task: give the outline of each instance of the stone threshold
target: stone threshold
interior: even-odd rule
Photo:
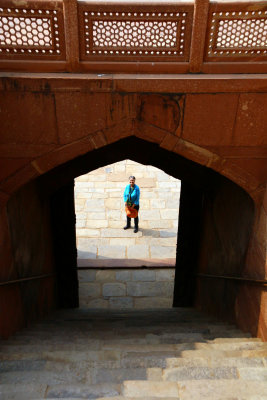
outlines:
[[[77,259],[78,269],[90,269],[94,268],[101,269],[107,269],[114,268],[112,269],[121,268],[119,269],[128,268],[126,269],[133,268],[175,268],[176,263],[176,259],[172,258],[167,259],[110,259]]]

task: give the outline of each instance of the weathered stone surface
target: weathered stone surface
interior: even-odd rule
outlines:
[[[178,220],[178,215],[177,210],[169,209],[162,209],[160,210],[161,218],[164,219],[171,219]]]
[[[109,304],[111,309],[115,308],[116,309],[124,309],[133,308],[133,298],[129,297],[111,297],[109,300]]]
[[[105,220],[99,220],[93,219],[91,220],[87,219],[86,223],[86,227],[92,229],[104,228],[108,227],[108,222],[105,218]]]
[[[117,280],[116,279],[116,272],[113,270],[98,270],[100,271],[96,271],[96,273],[95,277],[96,281],[106,281],[108,282]]]
[[[179,393],[177,384],[173,382],[162,382],[140,381],[124,381],[123,388],[122,392],[124,396],[137,398],[136,397],[142,398],[146,396],[149,397],[156,397],[161,398],[172,397],[179,398]]]
[[[175,276],[175,269],[173,268],[171,269],[162,269],[156,270],[156,280],[159,281],[173,281]]]
[[[155,281],[155,271],[151,270],[136,270],[132,272],[132,280],[135,281],[143,281],[147,282],[150,281]]]
[[[80,283],[79,288],[79,295],[82,297],[86,296],[87,297],[94,297],[99,296],[101,292],[101,288],[100,284],[96,283]]]
[[[149,309],[168,308],[172,307],[173,300],[172,297],[144,297],[140,298],[135,298],[134,301],[134,305],[136,309]]]
[[[142,235],[141,231],[140,231],[136,233],[133,232],[133,229],[123,230],[122,228],[121,230],[117,229],[103,229],[101,232],[101,236],[104,237],[111,237],[109,238],[116,237],[114,238],[119,237],[138,237],[142,236]]]
[[[100,384],[92,385],[86,385],[82,384],[78,385],[60,385],[49,387],[47,394],[47,398],[77,398],[97,398],[105,396],[109,397],[119,395],[119,386],[109,383],[105,384],[104,382]]]
[[[100,220],[104,220],[106,217],[106,213],[104,211],[100,211],[98,212],[87,212],[86,215],[89,220],[94,220],[92,219]],[[77,216],[78,218],[78,213]]]
[[[116,271],[116,280],[119,281],[125,282],[133,280],[132,279],[132,271],[128,270],[122,270],[120,271]]]
[[[113,209],[111,210],[118,209],[122,209],[123,205],[123,201],[117,201],[119,200],[114,198],[110,198],[105,200],[105,207],[108,209]]]
[[[240,379],[242,379],[248,381],[262,381],[267,382],[267,368],[254,368],[250,367],[248,368],[242,367],[244,368],[238,368],[238,372]]]
[[[106,297],[113,296],[125,296],[126,294],[126,285],[122,283],[107,283],[103,285],[103,296],[108,296]]]
[[[134,245],[136,246],[128,247],[127,252],[128,259],[145,259],[149,258],[149,247],[145,245]]]
[[[180,380],[190,380],[195,379],[193,380],[206,379],[238,379],[237,369],[233,367],[217,367],[212,368],[206,367],[193,367],[187,366],[189,367],[184,367],[169,369],[165,369],[163,372],[163,381],[171,381],[176,382]]]
[[[174,286],[172,282],[128,282],[127,285],[127,295],[137,297],[155,296],[168,297],[172,296]]]
[[[176,256],[176,248],[172,246],[173,247],[167,246],[151,246],[151,257],[154,258],[163,258],[161,259],[168,258],[175,258]]]
[[[172,228],[172,221],[162,220],[163,219],[159,219],[155,221],[155,220],[148,221],[148,227],[152,229],[171,228]]]
[[[160,214],[158,210],[143,210],[139,212],[142,218],[142,220],[156,220],[160,219]]]
[[[124,246],[99,246],[98,249],[98,259],[109,258],[124,259],[126,256],[126,247]]]
[[[91,300],[87,299],[89,301],[86,301],[85,305],[90,308],[102,309],[106,309],[109,308],[109,304],[108,300],[106,300],[102,298],[96,298]],[[83,303],[79,305],[82,306],[83,306]]]
[[[78,258],[82,260],[87,259],[96,259],[97,247],[95,246],[89,246],[85,249],[87,250],[80,250],[79,246],[78,244],[78,249],[77,254]]]
[[[95,280],[96,276],[96,270],[79,270],[78,273],[78,278],[81,283],[86,282],[91,282]]]

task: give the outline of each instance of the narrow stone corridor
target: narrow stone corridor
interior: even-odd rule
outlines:
[[[151,400],[155,399],[206,400],[267,400],[267,344],[238,330],[232,325],[228,325],[206,316],[193,309],[177,308],[173,309],[123,311],[78,309],[57,311],[52,316],[19,332],[9,339],[0,341],[0,400],[33,399],[92,399],[127,400],[134,399]]]

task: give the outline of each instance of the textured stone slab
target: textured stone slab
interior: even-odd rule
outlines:
[[[75,398],[79,397],[83,398],[92,399],[105,396],[109,397],[119,395],[119,385],[109,383],[107,384],[101,383],[103,384],[89,385],[82,385],[84,384],[76,385],[60,385],[49,387],[47,391],[46,397],[47,399],[56,398],[71,398],[71,397]]]
[[[122,283],[107,283],[103,285],[103,296],[111,297],[116,296],[125,296],[126,294],[126,285]]]
[[[155,220],[159,220],[160,218],[160,214],[159,210],[141,210],[140,213],[142,220],[149,220],[147,221]]]
[[[147,376],[146,369],[144,368],[121,368],[111,369],[103,368],[101,369],[99,368],[92,371],[92,382],[93,384],[105,382],[106,383],[110,382],[111,383],[123,383],[123,381],[128,380],[145,380]]]
[[[151,257],[154,258],[161,258],[159,259],[166,258],[175,258],[176,256],[176,247],[172,246],[150,246]]]
[[[242,380],[204,380],[178,381],[179,392],[181,400],[190,400],[195,399],[206,400],[210,400],[233,399],[257,399],[256,395],[257,396],[263,396],[263,394],[267,393],[267,383],[259,382],[246,382]]]
[[[96,297],[100,295],[101,293],[101,285],[98,283],[80,283],[79,288],[79,295],[82,297],[86,296],[91,297]]]
[[[178,385],[173,382],[163,382],[141,381],[124,381],[122,391],[122,395],[130,397],[135,397],[141,398],[146,396],[149,397],[155,397],[159,398],[174,397],[179,398]]]
[[[149,228],[154,229],[164,229],[171,228],[173,227],[172,222],[173,221],[167,220],[157,219],[159,220],[149,220],[148,223]]]
[[[132,246],[128,247],[127,251],[127,255],[128,259],[148,259],[149,257],[149,246],[143,245],[134,245],[136,246]]]
[[[109,304],[111,309],[126,309],[133,308],[134,302],[133,303],[133,298],[129,297],[111,297],[109,300]]]
[[[142,232],[140,231],[136,233],[133,232],[133,229],[123,230],[123,226],[121,229],[105,229],[101,230],[101,236],[104,237],[120,237],[124,238],[129,237],[138,237],[142,236]]]
[[[108,246],[99,246],[98,249],[98,253],[97,257],[98,259],[109,258],[115,258],[122,259],[126,258],[126,246],[111,246],[106,245]]]
[[[171,282],[128,282],[127,285],[127,295],[131,296],[140,297],[152,296],[171,297],[173,293],[174,284]]]
[[[178,221],[178,211],[175,209],[161,209],[160,212],[161,218],[164,219],[170,220],[174,220]]]
[[[47,385],[43,384],[34,384],[30,382],[26,383],[28,384],[6,384],[0,383],[0,396],[1,400],[5,400],[34,399],[40,399],[45,397],[45,394],[47,389]]]
[[[156,270],[156,280],[159,281],[173,281],[175,276],[175,269],[173,268],[171,269],[160,269]]]
[[[155,271],[151,270],[136,270],[132,272],[132,280],[135,281],[144,281],[146,282],[151,281],[155,281],[155,277],[156,277]]]
[[[95,277],[96,281],[104,281],[108,282],[112,281],[116,281],[116,271],[114,270],[98,270],[97,272],[96,270]]]
[[[238,372],[241,380],[242,379],[248,381],[262,381],[267,382],[267,368],[254,368],[251,367],[247,368],[238,368]]]
[[[108,221],[105,219],[102,220],[98,219],[87,219],[86,223],[86,227],[90,229],[95,229],[104,228],[108,227]]]
[[[94,299],[91,300],[87,298],[86,301],[83,301],[83,299],[80,299],[80,307],[82,307],[84,305],[90,308],[101,309],[105,309],[109,308],[109,301],[102,298],[98,298]]]
[[[189,367],[184,367],[169,369],[165,369],[163,372],[163,380],[166,381],[173,381],[173,382],[181,380],[190,380],[195,379],[193,380],[206,379],[238,379],[237,369],[233,367],[217,367],[212,368],[208,367],[193,367],[187,366]]]
[[[150,309],[157,308],[155,309],[162,308],[171,308],[172,306],[173,300],[172,296],[167,298],[163,297],[149,297],[135,298],[134,300],[134,304],[135,308],[142,309]]]
[[[83,283],[88,282],[93,282],[95,279],[96,275],[96,271],[94,270],[79,270],[78,272],[78,276],[79,282]]]
[[[116,271],[116,280],[118,281],[127,282],[132,280],[132,271],[130,270],[124,270],[120,271]]]

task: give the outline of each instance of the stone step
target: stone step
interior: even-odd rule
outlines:
[[[139,398],[143,398],[146,396],[153,396],[156,398],[175,397],[181,400],[190,400],[195,399],[202,400],[220,400],[228,398],[231,399],[248,399],[257,398],[257,396],[264,396],[267,392],[267,382],[236,380],[227,380],[221,379],[209,380],[201,379],[199,380],[194,380],[170,382],[135,381],[125,381],[122,386],[122,394],[127,397]]]
[[[65,398],[69,400],[74,399],[76,400],[81,399],[97,399],[105,397],[109,399],[120,396],[120,385],[107,383],[109,384],[94,385],[78,384],[55,385],[49,386],[45,384],[38,384],[29,382],[28,384],[0,384],[0,396],[1,400],[28,400],[39,399],[59,399],[63,400]]]

